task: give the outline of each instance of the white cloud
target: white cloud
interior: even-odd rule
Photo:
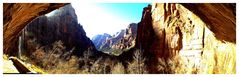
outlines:
[[[76,12],[78,18],[78,22],[82,25],[88,37],[92,38],[94,35],[98,34],[107,33],[112,35],[113,34],[114,34],[122,29],[125,29],[130,23],[130,22],[123,19],[116,15],[112,14],[103,8],[100,7],[93,3],[79,3],[74,2],[72,5]]]

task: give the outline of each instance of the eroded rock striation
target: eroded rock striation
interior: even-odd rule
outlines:
[[[61,3],[57,4],[51,3],[31,3],[16,3],[18,4],[10,3],[4,3],[3,6],[3,41],[3,52],[7,54],[13,55],[15,55],[10,53],[14,52],[13,53],[17,51],[17,42],[20,31],[30,22],[37,17],[44,14],[48,13],[65,5],[67,4]]]
[[[198,73],[231,73],[235,72],[235,47],[236,49],[235,42],[236,27],[235,22],[235,4],[173,4],[175,3],[169,4],[153,3],[151,7],[150,4],[148,7],[144,8],[144,10],[141,21],[139,24],[136,42],[136,47],[143,50],[145,55],[148,59],[145,63],[150,64],[149,69],[151,73],[155,73],[158,71],[155,68],[157,64],[157,59],[162,58],[166,60],[173,58],[176,56],[180,56],[182,59],[185,65],[193,65],[188,68],[199,68],[203,69],[207,68],[206,70],[202,70]],[[228,65],[222,65],[223,62]],[[225,58],[228,54],[230,57]],[[227,69],[232,66],[234,68]],[[229,71],[222,71],[227,70]]]

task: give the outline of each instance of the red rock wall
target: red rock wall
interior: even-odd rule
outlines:
[[[145,63],[150,64],[149,69],[151,73],[156,73],[158,69],[154,69],[157,67],[157,59],[162,58],[166,60],[172,59],[176,56],[180,56],[182,58],[184,65],[193,65],[186,68],[195,68],[202,69],[196,73],[232,73],[236,71],[233,69],[235,66],[235,54],[234,56],[236,46],[235,45],[236,34],[235,15],[235,4],[173,4],[153,3],[151,8],[150,6],[144,8],[143,16],[139,24],[136,43],[137,48],[143,50],[145,55],[148,56],[148,61]],[[226,64],[233,64],[231,65],[223,65],[223,61]],[[188,71],[185,73],[192,73],[192,71]],[[227,67],[233,67],[232,69],[228,69]],[[227,54],[230,57],[226,57]],[[230,72],[224,70],[229,70]]]
[[[4,3],[3,6],[3,29],[4,27],[3,36],[4,46],[3,44],[4,49],[4,53],[9,54],[12,52],[16,52],[17,50],[17,42],[20,31],[30,22],[34,19],[39,16],[50,12],[56,9],[65,5],[67,5],[62,3],[57,4],[51,3],[53,4],[46,3],[42,4],[38,3],[16,3],[18,4],[10,3]]]

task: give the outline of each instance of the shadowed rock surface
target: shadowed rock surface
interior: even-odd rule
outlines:
[[[61,40],[66,48],[67,51],[69,51],[72,49],[74,49],[72,53],[73,54],[79,56],[83,56],[83,52],[88,50],[93,52],[97,52],[97,51],[94,46],[94,45],[91,40],[87,37],[82,25],[78,24],[77,16],[76,16],[74,8],[69,4],[70,5],[65,5],[65,6],[57,10],[55,10],[52,12],[50,12],[55,14],[51,15],[47,15],[41,16],[34,20],[30,23],[27,26],[25,32],[24,30],[25,35],[22,37],[24,37],[25,45],[28,46],[29,46],[27,42],[35,39],[35,43],[36,42],[42,46],[46,46],[51,44],[55,42],[56,41]]]
[[[58,4],[50,3],[43,3],[45,4],[39,3],[20,3],[16,4],[12,3],[4,3],[3,6],[3,41],[3,52],[6,54],[14,55],[13,53],[17,51],[16,46],[17,48],[17,42],[20,31],[30,22],[37,17],[44,14],[48,13],[65,5],[67,4],[62,3]]]

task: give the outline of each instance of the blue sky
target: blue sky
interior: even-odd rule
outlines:
[[[149,4],[147,3],[72,3],[72,5],[76,12],[78,18],[78,22],[82,25],[88,37],[92,38],[94,35],[106,33],[113,35],[114,34],[122,29],[124,29],[131,23],[138,23],[141,19],[143,8],[147,6]]]
[[[109,12],[118,16],[126,20],[133,22],[139,22],[141,18],[143,9],[145,7],[149,4],[147,3],[102,3],[97,5],[101,6],[100,7],[104,8]]]

